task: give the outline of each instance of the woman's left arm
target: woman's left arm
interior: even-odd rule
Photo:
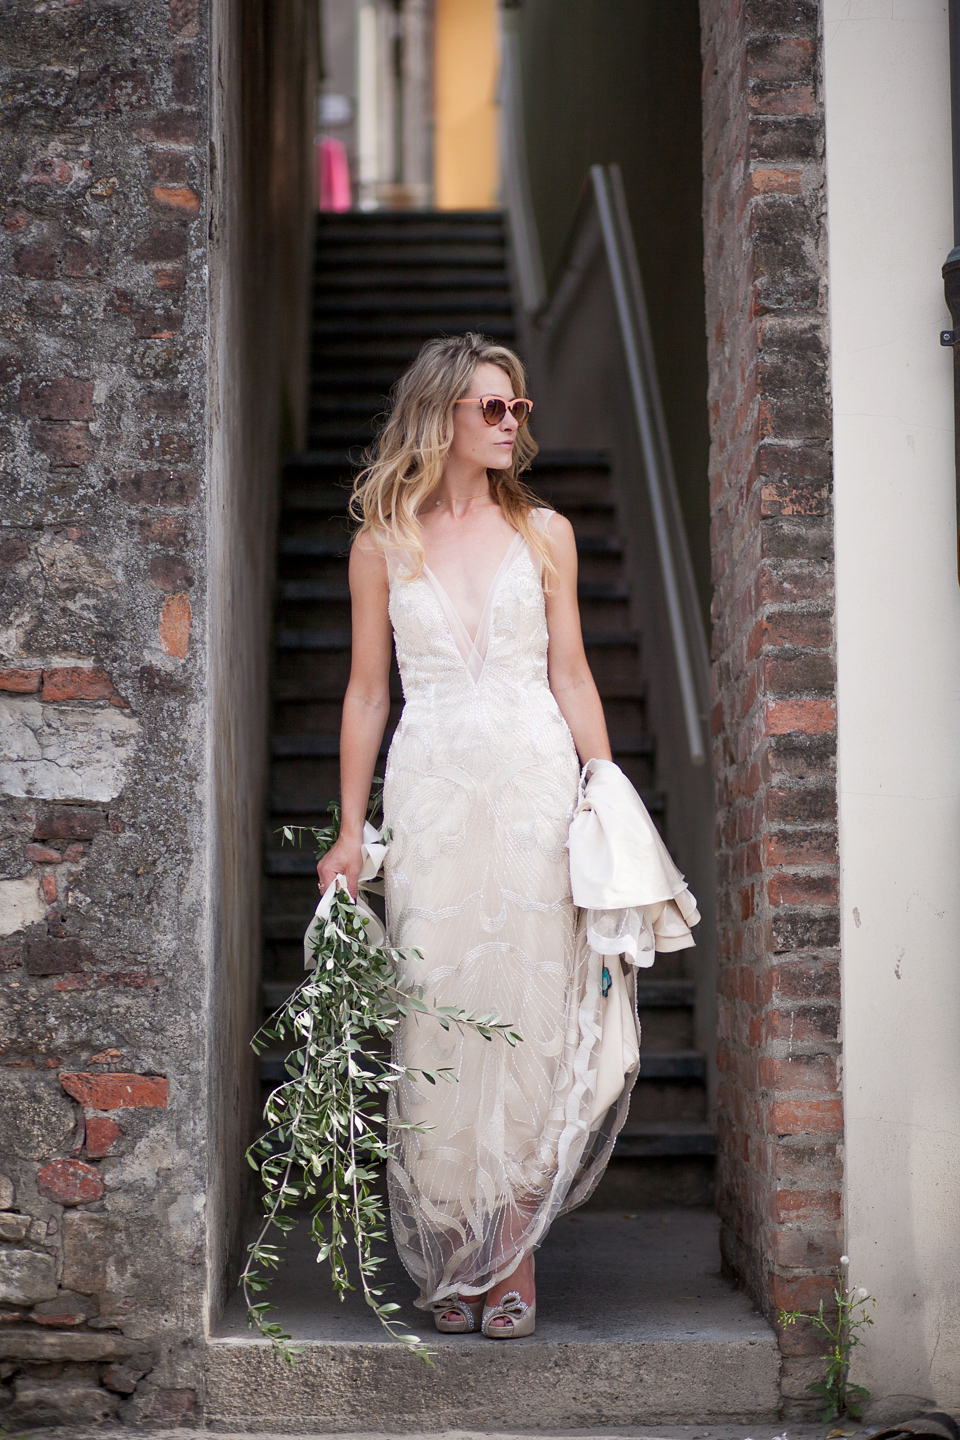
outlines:
[[[571,523],[557,513],[550,517],[547,535],[558,576],[545,596],[547,625],[549,638],[548,671],[550,688],[569,727],[582,764],[591,758],[612,759],[611,750],[600,698],[585,655],[577,597],[577,555],[575,537]]]

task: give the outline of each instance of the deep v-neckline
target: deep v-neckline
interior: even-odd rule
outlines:
[[[475,636],[471,637],[449,594],[435,573],[424,562],[422,574],[435,593],[446,620],[454,643],[474,683],[478,682],[485,663],[489,638],[490,623],[498,589],[525,542],[519,531],[508,547],[490,583]]]

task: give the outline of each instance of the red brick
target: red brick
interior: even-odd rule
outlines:
[[[833,1302],[834,1277],[825,1275],[815,1276],[782,1276],[773,1274],[770,1281],[772,1306],[776,1309],[791,1311],[799,1310],[808,1313],[815,1313],[822,1299],[827,1310]]]
[[[195,1410],[197,1402],[197,1392],[191,1389],[160,1388],[154,1394],[150,1412],[151,1419],[158,1421],[170,1421],[182,1419],[191,1415]]]
[[[118,698],[111,678],[100,667],[63,667],[44,671],[41,698],[46,701],[114,699]]]
[[[134,311],[134,333],[137,338],[156,339],[169,339],[182,328],[183,317],[182,312],[174,310],[161,310],[139,307]]]
[[[769,1010],[764,1018],[764,1040],[768,1043],[783,1039],[799,1044],[824,1042],[836,1044],[838,1037],[839,1007],[827,1002],[823,1004],[797,1004],[794,1008]]]
[[[0,669],[0,690],[9,693],[35,693],[39,691],[42,677],[42,670],[8,669]]]
[[[82,971],[84,965],[92,964],[94,958],[92,950],[82,941],[73,937],[60,938],[48,935],[27,938],[24,948],[24,962],[28,975],[42,976]]]
[[[46,873],[40,877],[40,892],[47,906],[56,904],[58,893],[56,877],[51,873]]]
[[[31,1321],[42,1326],[57,1327],[77,1326],[84,1323],[91,1311],[90,1303],[78,1296],[59,1295],[55,1300],[44,1302],[34,1307],[30,1314]]]
[[[138,521],[139,539],[142,544],[182,544],[187,536],[187,524],[181,517],[167,516],[157,516],[147,520]]]
[[[777,1181],[808,1186],[815,1185],[827,1188],[838,1188],[842,1182],[842,1163],[835,1143],[798,1145],[777,1144],[775,1154],[774,1177]]]
[[[181,420],[189,418],[190,398],[187,390],[152,390],[141,395],[137,401],[137,411],[142,416],[155,417],[165,420]]]
[[[768,701],[765,710],[765,733],[772,735],[789,733],[798,731],[805,734],[815,734],[836,730],[836,710],[832,701],[817,699],[790,699],[775,701]]]
[[[70,165],[60,158],[52,156],[44,156],[32,162],[31,169],[31,174],[27,182],[30,185],[69,185],[73,180],[73,173]]]
[[[150,566],[150,577],[153,584],[159,589],[168,593],[183,589],[192,585],[193,576],[187,563],[180,557],[173,555],[162,555],[154,558]]]
[[[802,652],[789,655],[778,654],[765,656],[761,663],[761,669],[763,688],[768,694],[801,691],[833,691],[836,680],[835,666],[832,654],[824,652]]]
[[[771,115],[806,115],[813,114],[817,108],[813,88],[808,85],[793,85],[784,88],[749,92],[747,98],[750,109],[754,114]]]
[[[140,472],[122,471],[117,488],[120,499],[129,503],[168,508],[181,508],[195,502],[198,492],[197,478],[193,472],[155,470]]]
[[[37,243],[16,248],[13,257],[13,269],[15,274],[34,279],[52,279],[56,277],[56,252],[51,245],[44,243]]]
[[[194,49],[190,46],[182,46],[177,48],[174,54],[172,89],[173,98],[176,104],[190,106],[196,98],[196,67]]]
[[[821,1230],[807,1225],[794,1227],[788,1226],[772,1228],[765,1236],[765,1252],[775,1265],[786,1268],[823,1270],[837,1265],[842,1248],[842,1238],[837,1227]]]
[[[750,171],[745,189],[745,193],[748,198],[769,192],[797,194],[801,191],[802,171],[793,169],[789,170],[770,168],[763,168]]]
[[[140,128],[139,134],[146,139],[162,143],[192,146],[196,144],[199,132],[198,119],[196,114],[176,110],[156,114]]]
[[[775,992],[779,999],[803,999],[816,998],[840,1000],[839,964],[837,960],[819,956],[816,960],[801,960],[781,963],[770,968],[771,995]]]
[[[18,936],[13,938],[7,938],[0,940],[0,972],[8,971],[19,968],[22,964],[22,939]]]
[[[72,1159],[57,1159],[42,1167],[37,1173],[37,1187],[41,1195],[65,1206],[84,1204],[98,1200],[103,1196],[105,1188],[98,1170],[84,1162]]]
[[[138,989],[156,992],[162,987],[162,979],[151,976],[148,972],[139,970],[127,970],[125,971],[110,971],[99,973],[95,978],[96,985],[101,988],[111,986],[121,988]]]
[[[24,858],[33,863],[59,863],[63,857],[61,852],[44,845],[35,843],[30,843],[25,847]]]
[[[70,278],[93,278],[101,274],[103,266],[102,258],[90,244],[78,243],[65,243],[63,251],[63,274]]]
[[[187,169],[187,157],[182,151],[156,151],[149,156],[149,169],[151,178],[156,184],[168,186],[173,185],[186,185],[189,180]]]
[[[172,594],[163,602],[158,631],[161,644],[166,653],[176,658],[184,659],[188,652],[191,627],[192,611],[189,598],[186,594]]]
[[[172,33],[182,39],[193,38],[199,34],[199,0],[169,0],[169,10],[170,28]]]
[[[179,213],[194,214],[198,212],[200,207],[200,199],[194,190],[187,186],[153,186],[151,192],[153,202],[162,209],[169,209]]]
[[[820,1100],[788,1100],[774,1099],[766,1118],[766,1128],[768,1132],[783,1135],[831,1134],[841,1131],[843,1126],[843,1106],[839,1097]]]
[[[154,283],[157,289],[172,293],[181,292],[185,287],[185,275],[183,269],[176,267],[157,269],[154,273]]]
[[[134,258],[142,262],[167,262],[183,260],[187,254],[187,236],[183,229],[170,226],[154,226],[147,236],[134,250]]]
[[[93,1110],[109,1111],[121,1108],[165,1108],[168,1102],[169,1082],[164,1077],[127,1073],[103,1073],[99,1074],[76,1072],[60,1074],[60,1084],[73,1098]]]
[[[93,441],[87,425],[70,422],[53,423],[35,422],[31,426],[31,437],[35,448],[47,456],[53,468],[71,468],[85,464],[94,457]]]
[[[837,1087],[837,1077],[836,1062],[828,1055],[792,1055],[785,1057],[773,1057],[761,1055],[758,1059],[757,1073],[760,1086],[765,1089],[777,1091],[818,1091],[833,1094]]]
[[[108,827],[108,814],[102,810],[88,805],[64,805],[48,805],[39,812],[32,837],[37,840],[89,840]]]
[[[19,536],[9,536],[0,540],[0,565],[10,566],[20,562],[29,554],[29,546],[26,540]]]
[[[772,1195],[771,1216],[775,1221],[807,1221],[837,1223],[842,1217],[841,1197],[839,1191],[777,1189]]]
[[[193,455],[193,443],[188,435],[159,432],[149,429],[144,432],[140,450],[140,459],[157,461],[169,464],[191,460]]]
[[[803,866],[836,865],[838,861],[837,837],[833,829],[817,829],[815,830],[768,832],[762,838],[762,857],[765,865],[776,866]]]
[[[838,903],[838,882],[836,876],[806,875],[783,873],[773,873],[767,882],[767,891],[770,904],[776,906],[832,906]]]
[[[94,416],[93,396],[94,382],[67,377],[46,380],[25,378],[21,383],[19,394],[20,413],[28,418],[50,421],[81,420],[92,420]]]
[[[108,1155],[114,1144],[124,1133],[121,1128],[114,1120],[104,1117],[91,1116],[85,1120],[85,1146],[88,1156],[99,1159]]]
[[[751,36],[747,49],[746,73],[751,79],[771,81],[803,80],[809,76],[815,64],[816,52],[815,42],[809,37],[790,35],[763,36]]]

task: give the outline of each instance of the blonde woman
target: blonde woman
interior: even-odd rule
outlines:
[[[571,896],[567,839],[583,762],[611,757],[600,699],[584,653],[577,603],[577,554],[571,523],[539,505],[518,478],[534,455],[523,369],[514,353],[477,335],[428,342],[401,380],[373,462],[358,480],[352,507],[360,523],[349,561],[354,650],[341,732],[342,830],[318,868],[322,888],[341,875],[356,896],[364,816],[389,707],[388,674],[394,638],[406,703],[387,758],[384,795],[386,915],[391,944],[419,949],[404,978],[423,986],[429,1000],[497,1014],[515,1024],[524,1041],[515,1048],[412,1019],[403,1030],[396,1059],[408,1067],[453,1070],[457,1084],[401,1084],[390,1117],[423,1129],[394,1129],[395,1155],[388,1176],[392,1228],[399,1252],[439,1330],[507,1338],[532,1333],[535,1321],[533,1252],[558,1214],[582,1202],[600,1177],[625,1114],[634,1072],[615,1101],[595,1111],[602,994],[601,958],[588,950]]]

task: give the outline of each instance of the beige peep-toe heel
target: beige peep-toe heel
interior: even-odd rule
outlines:
[[[484,1309],[483,1297],[479,1297],[476,1301],[467,1301],[457,1298],[435,1302],[432,1307],[436,1330],[442,1333],[455,1334],[473,1333],[481,1326]],[[448,1320],[444,1317],[451,1312],[457,1312],[457,1318]]]
[[[499,1304],[492,1306],[484,1306],[482,1320],[482,1333],[486,1338],[496,1339],[521,1338],[535,1333],[536,1311],[536,1300],[528,1305],[517,1290],[504,1294]],[[498,1319],[505,1319],[509,1324],[491,1327],[491,1322]]]

